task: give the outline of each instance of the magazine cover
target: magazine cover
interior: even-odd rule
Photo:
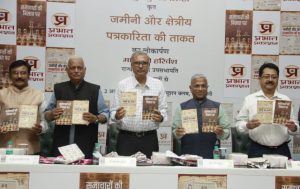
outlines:
[[[261,123],[265,124],[269,124],[273,123],[273,101],[271,100],[258,100],[257,103],[257,112],[256,119],[258,119]]]
[[[293,154],[295,155],[296,154],[300,154],[300,135],[296,135],[294,136],[293,137]]]
[[[137,93],[135,92],[121,92],[120,105],[122,108],[123,106],[126,112],[126,116],[129,117],[134,117],[136,114],[137,97]]]
[[[83,120],[83,113],[85,112],[89,112],[89,101],[87,100],[78,100],[70,101],[62,100],[58,100],[57,103],[57,107],[62,108],[64,112],[63,113],[60,117],[60,118],[56,120],[56,124],[59,125],[66,125],[79,124],[87,125],[89,124],[88,121]]]
[[[28,0],[26,1],[22,0],[18,0],[17,3],[17,37],[16,42],[18,46],[22,45],[23,46],[31,46],[44,47],[46,44],[46,1],[36,1]]]
[[[73,101],[72,109],[73,107],[72,114],[72,123],[75,124],[80,124],[87,125],[90,123],[87,121],[83,120],[83,113],[88,112],[89,112],[89,101],[87,100],[74,100],[76,101]]]
[[[197,110],[195,109],[188,109],[184,110],[181,110],[181,114],[182,126],[187,134],[190,133],[198,133],[198,125]]]
[[[218,115],[219,113],[218,108],[203,108],[202,111],[202,132],[207,133],[215,132],[214,131],[215,129],[218,124]]]
[[[38,112],[38,106],[36,105],[21,105],[20,107],[19,116],[19,120],[18,127],[21,128],[29,128],[27,129],[34,127],[34,126],[37,122]]]
[[[289,119],[290,121],[291,111],[292,103],[291,101],[283,100],[276,100],[275,103],[274,115],[274,119],[273,122],[279,124],[285,124]]]
[[[224,53],[227,54],[251,54],[252,50],[252,11],[240,10],[226,10],[226,18],[225,39],[225,46]]]
[[[57,108],[61,108],[63,109],[63,113],[59,118],[55,120],[57,126],[58,125],[72,125],[72,101],[70,101],[58,100],[57,103]]]
[[[52,92],[53,90],[54,84],[62,82],[69,80],[68,76],[65,70],[67,63],[68,57],[75,54],[75,49],[71,48],[46,48],[46,63],[45,84],[45,91],[48,92]]]
[[[6,108],[2,107],[0,113],[0,127],[2,131],[2,132],[17,131],[19,130],[18,126],[19,116],[19,109],[17,108]]]
[[[152,111],[158,110],[158,96],[143,96],[143,101],[142,118],[144,120],[151,120],[151,114],[154,112]]]
[[[300,12],[282,12],[280,16],[281,16],[280,33],[280,54],[287,55],[299,55],[300,53],[300,42],[299,38],[300,34],[299,32],[300,28]]]

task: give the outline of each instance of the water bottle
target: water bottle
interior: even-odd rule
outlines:
[[[7,143],[6,151],[6,155],[12,155],[13,153],[13,141],[11,140],[10,139]]]
[[[102,157],[101,152],[101,144],[99,143],[95,143],[93,154],[93,164],[95,165],[99,165],[99,158]]]
[[[220,151],[218,145],[215,145],[213,151],[213,159],[220,159]]]

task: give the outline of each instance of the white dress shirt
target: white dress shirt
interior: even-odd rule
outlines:
[[[295,119],[293,112],[293,107],[291,114],[291,120],[296,124],[297,128],[296,132],[291,132],[286,126],[278,124],[263,124],[253,129],[247,129],[246,125],[248,121],[256,118],[257,110],[257,100],[291,100],[285,95],[281,94],[276,91],[274,95],[271,99],[265,96],[262,90],[258,91],[258,92],[248,95],[245,99],[242,107],[237,117],[236,127],[239,132],[245,133],[249,133],[249,137],[254,141],[262,145],[269,146],[278,146],[289,140],[290,134],[294,135],[295,134],[299,133],[299,127],[298,123]]]
[[[151,120],[142,120],[143,96],[158,96],[158,109],[163,117],[163,121],[167,121],[167,112],[166,95],[165,90],[161,81],[157,79],[147,76],[146,82],[144,86],[140,85],[134,76],[131,76],[119,82],[119,84],[115,94],[114,101],[111,111],[111,116],[112,120],[118,122],[118,128],[124,130],[136,132],[155,130],[159,127],[159,123]],[[136,92],[137,98],[136,115],[133,117],[126,117],[126,116],[122,119],[118,121],[115,118],[116,111],[120,106],[120,102],[121,92]]]

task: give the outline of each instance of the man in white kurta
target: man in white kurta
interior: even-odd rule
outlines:
[[[40,152],[40,147],[39,134],[46,131],[48,127],[43,117],[43,112],[45,108],[46,104],[43,93],[40,91],[29,86],[28,83],[31,67],[28,63],[22,60],[19,60],[12,63],[9,68],[9,73],[12,84],[7,88],[0,90],[0,106],[7,108],[17,108],[21,105],[34,105],[38,106],[39,115],[37,121],[38,122],[29,129],[21,128],[20,127],[19,131],[8,132],[0,130],[0,147],[6,147],[8,141],[11,139],[15,148],[19,144],[28,144],[28,154],[34,154]]]

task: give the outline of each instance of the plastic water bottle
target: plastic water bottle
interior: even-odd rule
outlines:
[[[213,159],[220,159],[220,151],[218,146],[216,145],[214,146],[213,155]]]
[[[95,165],[99,165],[99,158],[102,157],[101,152],[101,144],[99,143],[95,143],[93,154],[93,164]]]
[[[7,142],[6,153],[5,151],[6,155],[12,155],[13,153],[13,142],[14,141],[10,140]]]

